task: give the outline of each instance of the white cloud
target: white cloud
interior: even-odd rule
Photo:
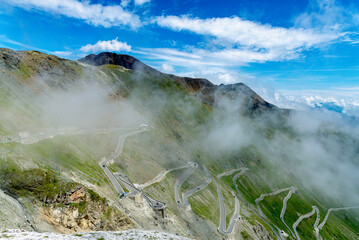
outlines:
[[[289,28],[279,27],[275,27],[268,24],[264,24],[242,19],[236,16],[232,17],[200,19],[187,16],[162,16],[154,19],[153,21],[162,27],[168,28],[177,31],[187,31],[204,36],[205,44],[201,43],[201,47],[187,46],[183,50],[177,49],[144,49],[149,58],[159,59],[163,59],[174,65],[184,66],[189,64],[201,66],[223,67],[227,66],[241,66],[254,62],[283,61],[300,58],[303,51],[329,44],[336,41],[346,34],[332,29],[319,30],[312,28],[299,28],[293,27]]]
[[[87,23],[96,26],[102,26],[106,27],[127,25],[133,28],[139,27],[142,24],[138,16],[130,12],[125,10],[119,5],[111,5],[91,4],[90,1],[68,0],[4,0],[12,5],[20,7],[30,11],[33,10],[38,10],[54,14],[64,15],[65,16],[78,19],[83,20]]]
[[[293,59],[298,57],[298,53],[294,51],[289,51],[283,52],[276,49],[268,51],[252,51],[248,49],[235,49],[231,48],[223,49],[212,49],[188,48],[186,50],[182,50],[167,48],[141,48],[140,51],[135,52],[144,56],[144,58],[153,59],[158,59],[167,62],[172,65],[192,68],[204,66],[209,67],[220,67],[239,66],[243,66],[253,62],[280,61]]]
[[[157,17],[155,21],[159,26],[169,28],[176,31],[180,31],[185,30],[193,32],[197,34],[212,36],[229,42],[235,44],[246,47],[254,48],[254,50],[265,49],[269,50],[276,49],[286,50],[289,51],[299,49],[307,49],[315,45],[320,44],[327,43],[336,39],[342,35],[334,32],[319,32],[312,29],[285,28],[281,27],[274,27],[270,25],[257,23],[252,21],[244,20],[238,17],[214,18],[203,19],[195,18],[191,18],[187,16],[160,16],[162,17]]]
[[[80,48],[80,51],[85,52],[94,52],[92,53],[103,51],[110,51],[123,52],[127,52],[131,51],[131,46],[129,45],[125,42],[121,42],[117,40],[117,37],[116,39],[105,41],[99,41],[95,44],[88,44]]]
[[[160,16],[152,19],[158,26],[180,32],[186,31],[203,36],[203,42],[199,42],[197,46],[185,47],[182,49],[173,50],[167,49],[166,52],[170,55],[164,56],[160,51],[156,50],[152,57],[166,57],[166,60],[178,61],[179,66],[189,60],[193,64],[197,63],[201,65],[208,63],[209,66],[241,66],[251,62],[285,61],[303,57],[304,51],[329,45],[340,41],[353,43],[354,32],[349,30],[351,25],[355,24],[355,19],[359,19],[358,15],[354,15],[355,10],[347,11],[334,0],[311,0],[307,11],[296,17],[292,27],[277,27],[271,25],[243,19],[237,16],[218,18],[211,18],[203,19],[185,15],[181,16]],[[183,54],[188,54],[197,55],[196,59]],[[182,51],[182,56],[174,51],[178,52]]]
[[[344,27],[348,22],[352,24],[359,24],[355,22],[356,16],[355,9],[351,8],[352,9],[344,8],[337,0],[311,0],[307,11],[301,14],[295,19],[295,23],[297,27],[306,28],[321,28],[338,29]]]
[[[340,88],[329,90],[291,90],[273,91],[272,97],[269,97],[268,100],[280,107],[287,108],[291,108],[299,110],[307,110],[310,108],[321,108],[326,106],[330,106],[342,108],[342,112],[350,116],[354,116],[359,117],[359,90],[355,87],[351,88]],[[261,95],[262,92],[259,87],[258,92]]]
[[[355,86],[356,87],[343,87],[337,88],[338,90],[351,91],[357,91],[359,94],[359,87]]]
[[[130,5],[130,3],[134,2],[133,3],[135,4],[133,5],[140,6],[151,1],[152,0],[121,0],[121,6],[125,8],[126,7]]]
[[[62,57],[67,57],[73,54],[72,53],[71,51],[53,51],[55,52],[51,52],[51,54]]]
[[[168,73],[173,73],[174,71],[174,70],[173,66],[169,65],[171,64],[165,63],[163,65],[162,63],[161,70],[162,71]]]
[[[127,7],[131,0],[121,0],[120,6],[121,5],[123,7]]]
[[[219,67],[213,67],[211,68],[204,67],[196,69],[196,71],[188,71],[176,73],[178,75],[188,77],[199,78],[203,78],[207,79],[213,83],[218,85],[219,84],[231,84],[241,82],[245,83],[249,82],[253,80],[253,76],[247,74],[241,73],[237,73],[239,72],[229,70]]]
[[[134,0],[135,5],[144,5],[142,4],[152,1],[150,0]]]

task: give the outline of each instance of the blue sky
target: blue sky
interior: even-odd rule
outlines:
[[[91,53],[110,51],[129,54],[162,71],[179,75],[207,78],[215,83],[226,83],[245,82],[266,99],[280,106],[294,106],[291,102],[304,103],[312,106],[325,102],[333,102],[350,112],[359,109],[359,1],[350,0],[307,0],[300,1],[278,0],[224,0],[220,1],[188,0],[87,0],[0,0],[0,47],[6,47],[17,50],[39,50],[66,58],[77,59]]]

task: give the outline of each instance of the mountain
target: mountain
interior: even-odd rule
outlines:
[[[212,106],[215,102],[215,98],[226,96],[230,98],[241,98],[246,101],[242,104],[248,107],[250,111],[256,110],[265,111],[269,111],[277,107],[267,102],[258,95],[251,89],[243,83],[239,83],[226,85],[221,84],[219,86],[212,83],[206,79],[200,78],[180,77],[175,75],[162,73],[148,66],[134,57],[127,55],[108,52],[103,52],[97,55],[91,54],[77,61],[96,66],[106,65],[108,64],[121,66],[125,68],[144,73],[150,75],[168,77],[172,79],[180,85],[190,93],[201,97],[203,102]]]
[[[128,236],[130,229],[154,230],[161,233],[153,237],[173,234],[194,239],[336,239],[359,239],[358,211],[359,193],[357,172],[358,168],[359,142],[355,129],[347,129],[329,122],[320,120],[308,114],[279,108],[269,103],[244,84],[216,85],[205,79],[184,77],[162,73],[131,56],[112,53],[93,54],[76,61],[64,59],[36,51],[16,51],[0,48],[0,229],[5,237],[23,236],[18,231],[5,229],[21,228],[33,236],[51,236],[50,232],[72,234],[73,238],[87,235],[80,232],[107,231],[88,234],[103,238],[118,235]],[[151,231],[137,231],[140,236],[149,235]]]
[[[162,73],[146,65],[137,59],[131,56],[122,54],[118,54],[109,52],[103,52],[97,55],[93,54],[91,54],[78,60],[79,61],[88,64],[96,66],[106,65],[108,64],[112,65],[116,65],[124,67],[127,69],[134,70],[138,69],[140,71],[146,74],[150,74],[161,75]]]

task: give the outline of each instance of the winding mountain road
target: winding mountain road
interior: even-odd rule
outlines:
[[[312,211],[306,214],[300,216],[294,223],[292,227],[293,227],[294,235],[292,236],[295,236],[297,240],[300,240],[300,237],[298,233],[296,227],[297,229],[297,227],[301,222],[303,220],[310,217],[316,213],[314,212],[319,212],[319,210],[316,206],[312,206]]]
[[[108,133],[116,131],[125,130],[136,130],[136,128],[119,128],[85,129],[80,129],[73,127],[69,127],[65,128],[50,128],[41,130],[38,132],[31,133],[29,132],[21,132],[16,135],[3,137],[0,139],[0,143],[17,142],[24,144],[32,144],[38,142],[42,140],[49,139],[59,136],[79,135],[84,134],[95,134]]]
[[[255,200],[255,201],[257,208],[258,214],[262,216],[262,219],[266,219],[266,217],[261,208],[259,204],[259,202],[263,200],[264,198],[268,196],[272,196],[277,195],[283,192],[292,190],[295,187],[290,187],[288,188],[280,189],[271,193],[261,194],[260,197]],[[285,239],[287,234],[282,230],[278,227],[276,225],[272,224],[272,225],[278,230],[273,232],[278,234],[275,236],[279,239]],[[285,209],[284,212],[285,214]],[[267,223],[269,226],[268,222]],[[283,215],[284,217],[284,214]],[[273,231],[273,228],[272,229]]]
[[[241,176],[248,171],[248,168],[244,167],[239,169],[240,172],[236,174],[233,178],[233,183],[238,192],[239,192],[238,186],[237,186],[236,182],[240,177]]]
[[[149,180],[143,184],[135,184],[135,187],[136,185],[138,189],[143,189],[148,187],[155,183],[161,182],[166,176],[169,172],[186,168],[190,167],[189,166],[189,164],[188,164],[178,167],[166,170],[165,170],[161,172],[156,176],[153,179]]]
[[[328,209],[327,213],[322,223],[320,223],[320,225],[318,227],[319,230],[321,230],[327,221],[329,216],[331,212],[335,211],[344,210],[354,209],[359,208],[359,206],[355,206],[351,207],[347,207],[337,208],[332,208]]]
[[[212,181],[212,176],[206,168],[202,167],[207,177],[206,181],[201,184],[197,186],[195,186],[187,190],[186,192],[182,193],[182,201],[184,205],[190,205],[188,201],[188,198],[192,195],[200,191],[208,186]]]
[[[315,209],[317,213],[317,214],[316,220],[314,224],[314,228],[315,230],[318,226],[320,221],[320,213],[319,209],[315,206],[313,206]]]
[[[314,233],[317,239],[319,240],[321,239],[319,231],[318,226],[320,222],[320,212],[318,208],[316,206],[316,210],[317,214],[316,220],[313,227],[314,227]]]
[[[293,232],[289,226],[287,224],[284,219],[284,217],[287,207],[287,203],[288,201],[291,197],[293,193],[297,192],[297,188],[292,186],[291,189],[287,195],[284,199],[283,202],[283,206],[280,214],[280,218],[283,223],[291,233],[293,237],[294,236],[295,236]]]
[[[0,143],[17,142],[24,144],[31,144],[46,139],[61,135],[95,134],[106,133],[122,130],[132,130],[131,132],[121,135],[118,140],[118,143],[114,152],[109,158],[103,157],[99,163],[100,166],[121,198],[127,195],[130,196],[141,194],[152,209],[159,210],[166,209],[166,204],[150,197],[142,191],[143,189],[155,183],[162,181],[169,172],[186,168],[188,168],[176,181],[174,188],[175,192],[175,199],[178,205],[183,206],[190,206],[188,199],[190,196],[207,187],[213,180],[216,185],[220,211],[220,219],[218,229],[221,234],[229,235],[233,233],[236,221],[239,220],[240,204],[236,194],[226,185],[233,197],[235,202],[235,209],[227,229],[226,228],[226,212],[221,185],[216,181],[206,167],[202,166],[194,162],[190,162],[186,165],[181,166],[160,172],[157,176],[143,184],[139,185],[133,184],[130,180],[127,175],[120,173],[113,173],[108,167],[109,164],[121,155],[125,140],[129,136],[141,133],[149,130],[146,124],[144,128],[120,128],[98,129],[87,129],[65,128],[57,129],[51,128],[32,134],[25,132],[13,136],[1,137]],[[308,218],[317,213],[317,217],[314,224],[314,232],[317,239],[321,239],[320,232],[327,221],[331,212],[335,211],[359,208],[359,206],[336,208],[329,208],[324,219],[320,224],[320,210],[314,205],[312,211],[299,217],[292,226],[293,230],[287,225],[284,219],[288,201],[298,188],[292,187],[281,189],[270,193],[262,194],[254,201],[257,207],[257,211],[252,207],[250,207],[256,215],[262,219],[271,229],[278,239],[283,240],[289,235],[270,222],[264,214],[259,204],[265,197],[279,194],[286,191],[290,191],[283,200],[283,206],[280,214],[280,218],[283,223],[291,233],[294,238],[301,240],[296,228],[304,219]],[[183,184],[188,178],[199,166],[201,166],[207,178],[205,181],[196,186],[191,187],[180,195],[180,189]],[[233,178],[233,183],[239,196],[244,199],[240,191],[236,182],[248,169],[244,167],[243,168],[233,169],[217,175],[217,179],[227,176],[239,171]],[[123,186],[130,191],[126,193]]]
[[[219,225],[218,230],[220,233],[228,235],[232,234],[234,230],[235,224],[240,218],[240,213],[239,215],[240,208],[240,204],[238,199],[235,193],[230,187],[225,184],[226,187],[228,188],[232,195],[234,199],[235,203],[235,209],[230,221],[229,225],[227,229],[225,228],[226,224],[226,212],[222,194],[221,187],[218,183],[218,182],[214,180],[216,184],[218,197],[219,201],[220,211],[220,221]],[[242,175],[249,169],[245,168],[239,168],[237,169],[233,169],[217,175],[218,180],[219,179],[224,176],[228,176],[231,175],[237,171],[241,171],[233,177],[233,183]]]
[[[133,195],[137,194],[141,194],[147,202],[151,208],[158,210],[167,208],[165,202],[158,201],[150,197],[141,190],[143,189],[138,189],[129,179],[127,175],[119,173],[115,174],[119,177],[117,178],[108,167],[109,162],[114,160],[121,155],[124,145],[125,139],[129,136],[141,133],[150,129],[144,129],[138,130],[125,134],[121,135],[119,138],[118,144],[114,153],[109,159],[103,158],[103,160],[99,163],[101,168],[102,168],[108,177],[115,188],[120,194],[120,198],[124,197],[127,193],[123,189],[118,179],[126,186],[126,188],[130,190],[130,194]]]
[[[186,206],[188,205],[184,203],[183,199],[180,195],[180,189],[183,184],[191,174],[195,171],[198,166],[198,163],[190,162],[188,163],[189,167],[176,181],[174,187],[175,200],[178,205],[182,206]]]
[[[140,133],[147,130],[140,130],[136,129],[138,130],[136,131],[122,135],[119,138],[118,144],[115,151],[111,157],[107,159],[104,157],[99,163],[100,166],[110,180],[112,184],[116,191],[120,194],[121,198],[126,194],[123,188],[115,176],[112,172],[108,167],[108,163],[116,158],[122,153],[124,142],[126,138],[126,137]]]
[[[213,181],[216,183],[218,196],[219,200],[220,208],[220,220],[218,230],[220,233],[228,235],[232,234],[236,221],[239,220],[239,215],[240,205],[238,199],[234,193],[235,192],[230,192],[233,194],[235,202],[235,209],[230,221],[228,228],[226,230],[226,212],[224,203],[223,196],[221,189],[221,187],[218,183],[217,181]]]
[[[121,182],[125,187],[125,188],[129,190],[129,191],[127,194],[126,192],[126,196],[134,196],[141,193],[141,190],[137,188],[136,187],[130,180],[126,174],[120,173],[113,173],[115,177],[121,181]]]
[[[219,179],[225,176],[227,176],[231,175],[236,172],[239,171],[243,171],[241,170],[245,169],[249,170],[247,168],[243,167],[242,168],[234,169],[227,171],[217,175],[216,177]]]
[[[256,205],[259,213],[262,215],[264,215],[264,213],[263,213],[259,204],[259,202],[263,200],[264,198],[268,196],[272,196],[277,195],[283,192],[288,191],[292,189],[292,187],[287,188],[281,189],[280,189],[270,193],[262,194],[261,193],[260,197],[255,200]]]
[[[286,239],[279,233],[280,229],[269,221],[265,215],[261,215],[249,202],[248,203],[241,192],[238,187],[237,181],[239,178],[241,176],[247,171],[250,169],[244,167],[242,171],[236,174],[233,179],[233,183],[239,196],[240,196],[243,202],[246,202],[247,206],[270,228],[276,237],[277,239],[281,240],[285,239],[284,240]],[[275,227],[276,229],[273,228]]]

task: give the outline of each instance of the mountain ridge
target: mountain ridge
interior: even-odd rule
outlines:
[[[55,80],[58,76],[62,76],[72,81],[79,76],[81,70],[78,62],[94,66],[113,65],[120,66],[133,71],[137,71],[147,75],[151,75],[160,78],[169,78],[178,84],[190,94],[199,97],[202,102],[210,106],[214,105],[217,99],[226,96],[232,99],[239,99],[243,102],[242,107],[250,111],[260,112],[266,112],[274,110],[283,110],[266,101],[244,83],[238,83],[225,85],[223,84],[217,85],[204,78],[198,78],[184,77],[163,73],[145,64],[133,56],[108,52],[104,52],[97,54],[91,54],[76,61],[58,57],[54,55],[50,55],[37,51],[16,51],[5,48],[0,48],[0,58],[5,69],[11,69],[19,73],[24,80],[35,74],[41,77],[45,71],[47,75],[55,76]],[[53,86],[63,88],[65,83],[60,81],[55,81],[52,77],[45,81],[50,87]]]
[[[255,110],[259,109],[263,111],[266,111],[278,108],[276,106],[266,101],[245,84],[241,82],[237,83],[224,85],[224,84],[217,85],[204,78],[198,78],[175,76],[177,75],[163,73],[145,64],[141,61],[134,57],[126,54],[118,54],[110,52],[102,52],[98,54],[91,54],[78,60],[80,62],[95,66],[99,66],[108,64],[121,66],[131,70],[143,72],[146,74],[152,74],[156,76],[165,76],[169,77],[179,84],[190,93],[200,96],[203,102],[209,105],[213,105],[216,97],[227,95],[232,98],[236,98],[238,93],[244,94],[250,99],[246,104],[250,110]]]

